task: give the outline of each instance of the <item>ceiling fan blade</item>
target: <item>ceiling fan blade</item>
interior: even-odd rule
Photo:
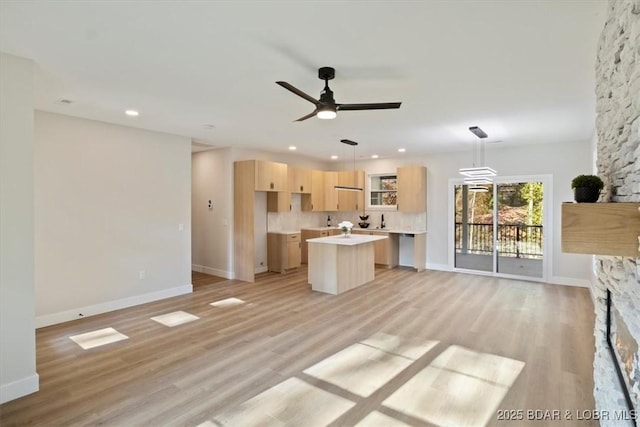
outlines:
[[[388,103],[373,103],[351,104],[336,104],[337,110],[342,111],[347,111],[364,110],[387,109],[397,109],[401,107],[401,102],[392,102]]]
[[[316,116],[318,110],[316,109],[311,113],[304,116],[294,121],[303,121],[315,116]]]
[[[318,104],[318,100],[317,100],[309,95],[300,90],[288,83],[283,81],[277,81],[276,83],[281,86],[299,96],[316,105]]]

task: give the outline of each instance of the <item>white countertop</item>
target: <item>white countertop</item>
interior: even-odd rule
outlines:
[[[379,240],[387,239],[387,236],[373,235],[365,235],[353,234],[347,238],[341,235],[332,236],[309,239],[305,240],[309,243],[331,244],[335,245],[352,246],[372,242]]]
[[[367,228],[353,227],[353,230],[382,232],[400,234],[425,234],[427,230],[403,229],[391,229],[383,228],[385,229],[373,228]],[[320,231],[341,229],[338,227],[303,227],[300,229],[305,230]]]
[[[294,231],[282,230],[279,230],[275,231],[268,231],[268,233],[278,234],[289,235],[296,234],[300,234],[300,231]]]
[[[302,227],[301,230],[321,231],[325,231],[330,230],[339,229],[339,227],[329,227],[323,226],[325,227]]]
[[[373,229],[376,231],[385,231],[390,233],[403,234],[425,234],[427,230],[414,230],[408,229],[404,230],[400,229],[393,229],[387,230],[385,229],[379,230]]]

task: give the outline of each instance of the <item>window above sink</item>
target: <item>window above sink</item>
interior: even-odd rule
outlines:
[[[397,189],[398,187],[397,174],[393,173],[389,173],[385,174],[376,174],[368,176],[368,180],[367,209],[394,210],[396,209],[397,201]]]

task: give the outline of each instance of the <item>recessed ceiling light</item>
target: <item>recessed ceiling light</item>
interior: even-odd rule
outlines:
[[[73,101],[68,99],[62,99],[58,100],[58,103],[65,105],[69,105],[73,103]]]
[[[216,127],[214,125],[210,124],[207,124],[203,125],[203,128],[207,130],[212,130]]]
[[[399,152],[403,153],[407,151],[406,150],[405,148],[399,148],[398,151]]]
[[[292,145],[287,148],[292,151],[293,151],[297,149],[297,147]]]
[[[139,115],[139,112],[135,110],[127,110],[126,109],[125,114],[132,117],[135,117]]]
[[[338,158],[338,156],[336,155],[331,155],[330,159],[331,158],[333,160],[339,159]]]
[[[372,159],[376,159],[380,157],[376,154],[375,154],[371,156]]]

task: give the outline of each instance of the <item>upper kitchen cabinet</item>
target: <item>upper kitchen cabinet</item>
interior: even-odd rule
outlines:
[[[349,212],[364,210],[364,171],[340,171],[338,174],[338,185],[346,187],[354,187],[363,189],[363,191],[336,191],[338,195],[338,211]]]
[[[312,171],[310,170],[296,167],[288,166],[287,170],[288,178],[288,191],[291,193],[295,193],[310,194],[312,191]]]
[[[310,194],[302,194],[301,199],[301,211],[324,211],[324,171],[313,170],[311,173],[311,188],[312,190]]]
[[[335,190],[335,186],[339,185],[338,172],[328,171],[330,172],[324,172],[324,211],[337,211],[339,202],[338,197],[339,192]]]
[[[426,168],[423,166],[407,166],[397,168],[397,208],[399,212],[415,213],[426,212],[426,197],[427,187]]]
[[[255,162],[255,191],[288,191],[287,184],[288,173],[287,170],[288,169],[287,164],[258,160],[254,160],[251,162]]]

